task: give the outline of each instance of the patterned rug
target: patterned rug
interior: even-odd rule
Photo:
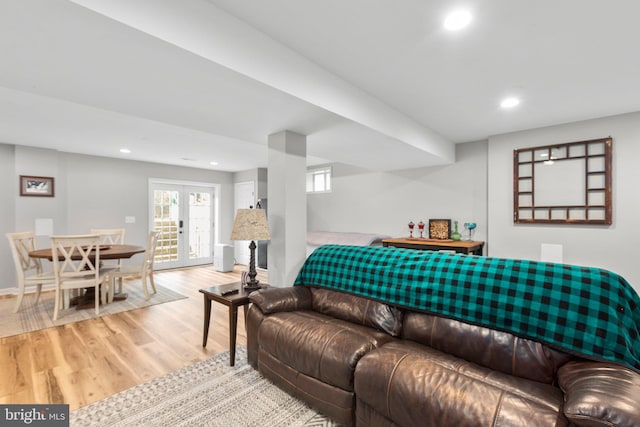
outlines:
[[[96,316],[94,308],[78,310],[74,307],[60,312],[57,321],[52,321],[55,291],[42,292],[38,305],[34,305],[35,298],[34,294],[26,294],[22,302],[20,309],[17,313],[13,313],[16,298],[0,298],[0,338],[80,321],[131,310],[138,308],[159,304],[186,298],[186,296],[156,284],[157,293],[151,295],[150,299],[146,301],[139,279],[125,282],[125,289],[128,296],[125,300],[115,302],[100,306],[100,315]]]
[[[140,427],[167,426],[177,427],[198,426],[243,427],[254,426],[266,427],[295,426],[338,426],[330,420],[315,411],[302,402],[283,391],[263,377],[246,363],[246,348],[242,346],[237,349],[236,366],[229,367],[229,352],[221,353],[211,358],[173,372],[71,412],[70,417],[70,427]]]

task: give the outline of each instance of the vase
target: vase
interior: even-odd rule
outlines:
[[[455,241],[460,241],[461,239],[461,234],[459,233],[458,226],[458,221],[454,221],[454,230],[452,234],[451,235],[451,239]]]

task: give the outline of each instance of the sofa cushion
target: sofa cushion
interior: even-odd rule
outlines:
[[[385,418],[398,425],[502,426],[565,426],[569,424],[562,412],[563,396],[559,388],[546,384],[504,374],[469,362],[413,342],[396,340],[370,352],[359,361],[355,374],[356,413],[360,410],[361,402],[378,411]],[[371,418],[370,414],[364,417],[356,414],[356,419]]]
[[[313,310],[333,317],[361,325],[370,327],[384,331],[393,336],[398,336],[402,329],[403,311],[384,303],[374,301],[370,299],[322,288],[315,288],[311,288]]]
[[[275,313],[264,319],[258,331],[258,339],[261,349],[295,370],[329,384],[349,391],[353,391],[353,375],[358,360],[368,352],[393,339],[387,334],[373,329],[330,317],[316,312],[302,311]]]
[[[574,357],[552,349],[538,342],[521,338],[511,334],[442,317],[414,312],[406,312],[404,320],[403,338],[418,342],[477,364],[515,376],[555,385],[557,369]]]

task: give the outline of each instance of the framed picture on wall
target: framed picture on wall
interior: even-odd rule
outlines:
[[[29,176],[21,175],[20,178],[20,196],[50,197],[54,197],[54,178],[52,177]]]

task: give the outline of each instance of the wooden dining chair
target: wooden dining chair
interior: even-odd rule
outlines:
[[[149,283],[154,294],[157,292],[154,282],[153,273],[153,267],[155,254],[159,233],[155,231],[151,231],[148,236],[143,261],[140,265],[129,265],[121,267],[120,269],[109,273],[110,280],[108,301],[112,301],[115,287],[115,281],[119,280],[119,288],[122,289],[123,278],[131,278],[140,277],[142,288],[144,292],[146,301],[150,299],[150,295],[148,289],[147,282]]]
[[[100,235],[55,236],[51,236],[54,271],[56,286],[56,294],[53,321],[57,319],[63,299],[63,292],[74,289],[87,288],[94,288],[95,296],[95,314],[99,315],[101,284],[108,281],[108,275],[100,272]],[[105,286],[101,292],[106,292]]]
[[[33,232],[19,232],[17,233],[7,233],[6,235],[10,243],[11,250],[15,266],[18,283],[18,294],[16,304],[13,311],[14,313],[18,311],[21,305],[25,292],[26,286],[36,286],[34,305],[38,303],[40,296],[43,284],[55,284],[55,277],[53,272],[43,273],[40,259],[30,257],[28,253],[36,249],[35,240],[35,236]]]

